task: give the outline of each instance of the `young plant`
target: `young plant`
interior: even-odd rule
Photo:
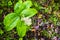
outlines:
[[[14,7],[14,12],[10,13],[4,17],[4,21],[3,22],[4,22],[5,28],[7,31],[9,31],[16,27],[17,33],[18,33],[18,35],[20,36],[19,40],[23,40],[23,38],[25,35],[26,34],[27,28],[31,25],[31,20],[30,17],[34,16],[37,13],[37,10],[33,8],[30,8],[32,6],[32,2],[31,1],[25,1],[26,2],[18,1]],[[26,22],[28,22],[26,23]],[[30,22],[30,23],[29,23]],[[27,24],[28,23],[28,24]]]

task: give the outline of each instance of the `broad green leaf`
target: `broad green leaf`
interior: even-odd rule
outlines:
[[[24,37],[26,33],[26,26],[22,26],[24,27],[17,27],[17,31],[19,36],[22,37]]]
[[[37,10],[33,8],[29,8],[24,10],[20,13],[26,17],[30,17],[34,16],[37,12]]]
[[[25,22],[19,21],[17,25],[17,32],[20,37],[24,37],[26,33],[26,28],[27,28],[25,24],[23,23]]]
[[[22,4],[24,4],[26,8],[30,8],[32,6],[32,2],[30,1],[26,1]]]
[[[32,2],[30,1],[25,1],[23,4],[20,0],[19,2],[17,2],[14,8],[14,12],[16,13],[20,13],[22,11],[27,8],[30,8],[32,6]]]
[[[19,38],[19,40],[23,40],[23,38]]]
[[[19,14],[24,8],[24,6],[22,2],[20,0],[19,3],[18,1],[14,7],[14,12]]]
[[[11,13],[11,14],[6,15],[4,19],[5,30],[6,29],[8,31],[12,30],[16,25],[18,20],[19,20],[19,18],[15,13]]]

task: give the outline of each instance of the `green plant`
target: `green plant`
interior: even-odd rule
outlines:
[[[2,35],[4,33],[3,30],[0,29],[0,35]]]
[[[2,14],[3,10],[0,9],[0,16]]]
[[[52,15],[53,16],[49,18],[52,22],[55,26],[56,25],[58,21],[58,18],[56,16]]]
[[[25,1],[26,2],[18,1],[14,7],[14,12],[9,14],[4,17],[4,21],[3,21],[5,26],[5,28],[7,31],[9,31],[16,27],[16,30],[17,30],[18,35],[20,36],[19,40],[23,40],[24,35],[25,36],[28,27],[31,25],[31,23],[30,24],[26,24],[26,20],[28,19],[28,20],[30,20],[30,22],[31,22],[30,17],[34,16],[37,12],[36,9],[33,8],[30,8],[32,6],[32,2],[31,1]],[[28,18],[26,20],[24,18]],[[28,22],[29,22],[29,21]]]
[[[12,4],[12,2],[10,1],[8,1],[8,6],[11,6]]]

